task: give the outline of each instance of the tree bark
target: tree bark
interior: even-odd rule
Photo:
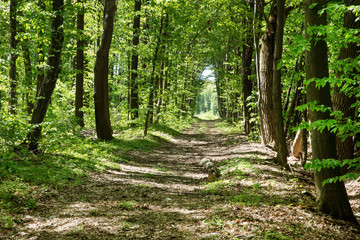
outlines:
[[[333,100],[333,106],[335,111],[340,111],[344,114],[343,116],[344,120],[349,119],[354,120],[355,116],[355,109],[350,106],[356,102],[356,97],[348,95],[341,91],[341,89],[344,85],[344,82],[339,84],[335,84],[334,88],[332,102]],[[337,154],[339,160],[352,159],[354,154],[354,146],[353,137],[349,136],[343,141],[339,138],[336,139]],[[339,60],[349,59],[354,60],[359,56],[360,52],[360,48],[358,44],[354,42],[349,42],[347,47],[343,46],[340,50]],[[357,16],[353,12],[349,11],[345,13],[344,20],[344,28],[349,29],[360,29],[360,23],[357,19]],[[345,3],[347,6],[354,5],[360,5],[360,0],[346,0]],[[354,69],[351,71],[346,72],[347,76],[353,79],[358,74],[358,70]],[[337,77],[340,78],[344,74],[343,70],[342,72],[337,72]],[[359,87],[357,86],[350,86],[353,87]]]
[[[275,38],[274,54],[273,67],[273,101],[275,129],[276,135],[277,157],[277,161],[283,166],[287,167],[287,157],[288,153],[284,130],[284,126],[282,110],[282,101],[281,96],[282,92],[281,83],[281,70],[277,66],[280,61],[282,57],[283,43],[283,37],[285,22],[285,0],[277,0],[277,24]]]
[[[47,61],[48,68],[46,72],[46,75],[39,89],[38,97],[35,103],[33,112],[32,117],[30,122],[34,127],[27,136],[27,144],[29,150],[34,151],[37,149],[38,144],[41,134],[41,124],[45,117],[51,98],[53,92],[55,87],[58,76],[60,72],[61,56],[62,46],[64,37],[63,34],[63,14],[62,12],[64,4],[64,0],[53,0],[52,6],[53,8],[53,17],[51,22],[52,30],[50,48]]]
[[[259,104],[260,126],[260,130],[262,142],[263,145],[272,147],[276,147],[276,138],[274,116],[274,109],[272,97],[273,91],[273,72],[274,50],[275,34],[274,30],[276,30],[276,14],[275,8],[273,8],[268,19],[268,23],[266,27],[266,31],[261,39],[262,43],[260,54],[260,73],[259,96]]]
[[[135,4],[134,11],[135,15],[133,21],[133,38],[132,43],[133,47],[132,52],[131,69],[130,82],[130,105],[131,119],[134,120],[138,118],[139,116],[139,103],[138,84],[137,80],[138,76],[138,67],[139,61],[138,50],[140,30],[140,16],[141,4],[141,0],[135,0]]]
[[[110,119],[110,117],[108,87],[109,63],[109,53],[111,45],[112,37],[113,33],[114,17],[116,9],[116,5],[115,0],[105,0],[104,10],[103,27],[103,32],[100,46],[98,50],[95,64],[94,73],[94,96],[95,110],[96,130],[98,139],[111,140],[112,138],[112,129]]]
[[[243,111],[244,129],[246,134],[249,134],[251,132],[250,115],[250,109],[248,105],[249,101],[247,100],[251,95],[253,87],[253,83],[251,79],[250,80],[251,72],[251,67],[253,54],[254,50],[253,39],[249,37],[247,37],[243,45],[243,49],[242,50],[243,54],[242,69],[242,76],[243,92],[242,90],[243,96],[243,105],[244,103]],[[250,28],[252,22],[249,18],[245,18],[245,26],[249,28],[249,30],[246,34],[252,35]],[[252,10],[254,8],[252,3],[250,9]]]
[[[155,75],[156,63],[158,59],[158,54],[159,50],[162,40],[163,31],[164,15],[162,15],[161,18],[160,28],[159,31],[157,43],[155,49],[154,55],[152,61],[152,69],[150,79],[150,90],[148,102],[148,107],[146,115],[145,123],[144,128],[144,135],[146,136],[148,132],[148,128],[150,123],[152,123],[154,103],[155,79]]]
[[[321,78],[325,78],[329,76],[328,60],[327,55],[327,46],[323,35],[315,35],[309,36],[308,31],[309,26],[317,26],[326,25],[326,11],[320,16],[318,12],[326,5],[326,0],[305,0],[305,7],[306,37],[310,42],[310,49],[306,51],[306,56],[305,60],[306,66],[306,79]],[[318,209],[321,211],[334,217],[356,223],[356,219],[353,214],[347,195],[343,181],[339,182],[322,185],[322,182],[326,179],[340,175],[340,168],[323,168],[319,171],[315,171],[314,176],[316,191]],[[315,129],[311,129],[311,142],[313,159],[336,159],[336,140],[335,135],[326,128],[322,131]],[[312,81],[307,87],[307,102],[310,103],[316,101],[318,105],[323,105],[327,107],[331,107],[330,85],[329,83],[320,88],[315,86],[315,81]],[[311,122],[330,118],[330,112],[313,111],[309,110],[309,116]]]
[[[31,63],[30,52],[28,46],[28,41],[25,41],[24,44],[23,49],[24,65],[25,79],[25,83],[27,90],[25,94],[26,97],[27,113],[30,114],[32,113],[34,106],[33,99],[31,99],[31,95],[32,77],[32,68]]]
[[[37,57],[37,78],[36,97],[38,97],[39,96],[40,88],[45,78],[45,71],[43,66],[45,65],[44,62],[45,64],[44,50],[43,52],[44,46],[43,41],[41,40],[38,46],[39,52],[38,50]],[[40,0],[38,1],[38,5],[44,12],[46,11],[46,7],[44,2],[42,1],[44,0]],[[38,31],[38,36],[39,38],[43,38],[44,37],[44,33],[40,31],[39,33]],[[45,19],[41,19],[44,21],[45,21]]]
[[[295,109],[296,106],[299,101],[299,97],[303,96],[302,95],[300,91],[301,84],[303,83],[303,79],[301,76],[301,79],[297,80],[295,87],[294,92],[287,115],[285,123],[285,127],[284,130],[285,136],[287,136],[290,125]],[[303,55],[300,59],[300,61],[296,61],[295,66],[295,71],[296,73],[300,71],[300,68],[302,72],[303,70]],[[287,107],[284,107],[284,111],[286,111]],[[301,96],[299,96],[300,94],[301,94]]]
[[[9,71],[9,78],[10,82],[9,87],[9,113],[14,114],[16,114],[17,96],[16,90],[17,86],[17,76],[16,63],[18,55],[17,52],[17,42],[16,38],[17,32],[17,4],[18,0],[10,0],[10,49],[9,64],[10,62]]]
[[[82,5],[77,15],[77,28],[79,36],[78,35],[77,43],[76,66],[76,82],[75,105],[75,116],[79,125],[83,128],[85,126],[84,121],[84,116],[83,112],[84,100],[83,101],[84,95],[84,58],[85,60],[84,52],[85,44],[84,35],[83,30],[84,32],[84,9],[83,0],[78,0],[78,3]]]

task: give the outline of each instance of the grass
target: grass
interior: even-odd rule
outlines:
[[[133,201],[128,201],[122,200],[124,201],[119,201],[117,205],[118,208],[123,210],[127,210],[129,211],[134,209],[136,205],[137,204]]]
[[[217,114],[215,114],[211,111],[207,111],[209,112],[202,112],[196,116],[199,117],[197,118],[204,120],[214,120],[219,119],[219,115]]]
[[[93,135],[87,133],[87,137],[82,136],[79,130],[71,131],[60,124],[57,127],[56,123],[45,125],[43,133],[44,137],[40,143],[42,153],[36,156],[24,149],[16,152],[11,151],[11,149],[1,149],[0,156],[0,229],[10,229],[14,227],[15,223],[11,216],[12,214],[35,210],[38,208],[38,203],[43,197],[56,195],[58,191],[67,187],[80,185],[89,178],[89,173],[95,171],[102,172],[109,169],[122,170],[118,163],[132,163],[132,159],[125,154],[130,151],[143,152],[149,152],[161,145],[163,139],[158,138],[151,135],[144,137],[142,133],[142,128],[122,128],[121,132],[114,134],[115,138],[110,141],[97,140]],[[183,119],[173,128],[158,124],[153,126],[150,133],[159,132],[162,134],[172,136],[178,136],[181,130],[192,123],[187,119]],[[126,209],[130,209],[134,206],[133,203],[119,203],[119,207]],[[169,171],[163,166],[156,166],[156,170],[164,172]],[[153,178],[154,174],[144,173],[144,177]],[[90,214],[95,215],[99,214],[97,211]],[[90,129],[88,133],[94,132]],[[16,138],[13,142],[17,142]],[[77,228],[74,232],[78,232]]]

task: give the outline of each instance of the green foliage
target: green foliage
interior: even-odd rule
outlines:
[[[208,183],[202,191],[204,193],[212,195],[230,195],[231,193],[231,187],[234,185],[230,181],[220,180],[217,181]]]
[[[6,215],[2,215],[4,214],[0,215],[0,229],[3,228],[1,229],[6,229],[10,230],[14,228],[15,224],[15,223],[11,217]]]
[[[356,158],[354,159],[350,159],[340,160],[342,161],[335,159],[324,159],[320,160],[318,159],[312,160],[304,166],[307,170],[312,169],[315,171],[320,171],[321,169],[328,168],[342,168],[346,167],[349,171],[342,175],[331,178],[326,179],[321,183],[324,185],[330,183],[334,183],[338,181],[354,180],[359,179],[360,175],[360,158]]]
[[[134,201],[129,201],[121,200],[123,201],[119,201],[117,205],[117,207],[123,210],[127,210],[129,211],[134,209],[136,204]]]
[[[215,119],[218,115],[218,109],[217,96],[215,83],[210,81],[206,81],[204,87],[202,91],[198,96],[198,103],[197,112],[198,116],[204,115],[207,114],[209,119]]]
[[[151,151],[161,144],[161,139],[151,137],[151,133],[146,139],[142,134],[142,129],[138,128],[124,128],[119,137],[109,141],[94,140],[92,129],[81,130],[71,123],[71,119],[64,119],[56,123],[51,121],[44,124],[44,135],[40,143],[41,148],[46,150],[44,152],[36,156],[25,149],[20,149],[16,152],[11,152],[9,147],[1,151],[0,172],[0,211],[13,212],[28,210],[33,210],[38,208],[37,204],[39,199],[47,195],[57,194],[57,190],[64,189],[81,184],[88,178],[89,172],[96,171],[105,171],[109,169],[121,170],[120,166],[115,163],[127,162],[131,162],[132,159],[126,156],[127,151]],[[180,133],[176,130],[162,125],[158,125],[152,130],[164,135],[176,135]],[[177,129],[188,126],[189,121],[182,120]],[[157,171],[168,171],[164,166],[158,166]],[[155,175],[149,174],[143,176],[151,178]]]

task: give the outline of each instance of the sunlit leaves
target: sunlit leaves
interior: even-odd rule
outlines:
[[[334,169],[337,168],[345,168],[349,170],[351,169],[352,170],[340,176],[338,176],[331,178],[325,179],[322,183],[322,185],[328,184],[335,183],[338,181],[353,180],[359,179],[360,175],[356,170],[360,170],[360,158],[356,158],[354,159],[337,160],[335,159],[324,159],[320,160],[318,159],[314,160],[310,160],[310,162],[305,165],[305,168],[309,170],[309,169],[313,169],[315,171],[321,171],[321,169],[330,168]]]

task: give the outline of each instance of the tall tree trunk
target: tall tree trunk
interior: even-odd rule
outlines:
[[[297,102],[299,102],[300,89],[301,85],[303,82],[303,77],[300,78],[302,79],[297,80],[294,91],[293,97],[290,103],[290,106],[287,115],[285,123],[285,129],[284,127],[285,137],[288,133],[288,131],[290,126],[291,120],[293,117],[293,116]],[[303,67],[303,54],[298,62],[298,60],[296,61],[294,69],[295,73],[297,73],[304,70]],[[284,111],[286,111],[287,107],[284,107]],[[291,91],[291,89],[288,90]]]
[[[110,117],[108,87],[109,63],[109,54],[112,38],[113,33],[114,17],[116,10],[116,5],[115,0],[105,0],[104,10],[103,27],[103,32],[100,46],[98,50],[95,64],[94,73],[94,96],[95,110],[96,130],[98,139],[111,140],[112,138],[112,129],[110,119]]]
[[[160,115],[162,104],[163,106],[164,92],[165,85],[164,82],[164,77],[165,73],[164,72],[165,65],[164,58],[160,64],[160,71],[157,82],[158,89],[157,100],[155,115],[155,123],[158,123],[160,119]],[[163,58],[165,57],[165,49],[163,49],[163,53],[162,51],[164,57]]]
[[[35,103],[31,121],[30,122],[34,127],[27,136],[27,141],[28,149],[32,151],[37,149],[39,139],[41,135],[41,125],[40,125],[43,121],[47,111],[50,101],[53,92],[55,87],[58,76],[60,72],[61,56],[62,46],[64,37],[63,34],[63,12],[64,0],[53,0],[52,4],[53,12],[53,17],[51,22],[52,30],[50,47],[47,62],[48,67],[45,78],[41,85],[39,89],[38,97]]]
[[[350,96],[341,91],[341,89],[345,83],[341,83],[334,86],[333,98],[332,98],[334,110],[343,112],[344,116],[343,115],[344,120],[349,119],[354,120],[355,116],[355,109],[351,105],[356,102],[356,96]],[[352,159],[354,154],[354,144],[352,136],[350,136],[343,141],[339,138],[336,139],[337,154],[339,160]],[[339,60],[349,59],[354,60],[359,56],[360,52],[360,48],[358,44],[354,42],[349,42],[347,48],[343,46],[340,50]],[[349,11],[345,13],[344,20],[344,28],[349,29],[360,29],[360,23],[357,19],[357,16],[353,12]],[[354,5],[360,5],[360,0],[346,0],[345,3],[347,6]],[[347,74],[351,78],[355,78],[353,77],[360,73],[355,69],[351,70],[353,71],[348,71]],[[342,77],[341,76],[345,72],[337,72],[338,79]]]
[[[17,32],[17,4],[18,0],[10,0],[10,52],[9,61],[10,65],[9,72],[9,78],[10,82],[9,89],[9,112],[12,114],[16,114],[17,96],[16,92],[17,84],[17,76],[16,63],[18,55],[17,52],[17,42],[16,38]]]
[[[251,67],[253,54],[254,50],[253,39],[249,37],[247,37],[243,45],[243,50],[242,48],[243,56],[242,67],[242,71],[243,97],[243,116],[245,133],[248,134],[251,132],[250,117],[250,109],[248,105],[249,101],[247,100],[251,95],[253,87],[253,83],[251,79],[250,80],[251,72]],[[249,18],[245,18],[245,27],[249,29],[246,34],[252,35],[250,28],[252,22]],[[250,9],[254,9],[253,3],[250,8]]]
[[[85,46],[84,33],[84,9],[83,0],[78,0],[78,3],[82,5],[77,15],[77,26],[79,37],[78,35],[77,43],[76,66],[76,82],[75,105],[75,117],[77,118],[78,124],[82,127],[84,127],[84,115],[83,110],[84,102],[83,98],[84,94],[84,58],[85,60],[84,51]]]
[[[273,8],[267,22],[266,31],[261,39],[262,43],[260,54],[260,73],[259,96],[259,104],[260,126],[260,130],[262,142],[263,145],[268,146],[275,147],[276,143],[276,138],[274,116],[272,94],[273,96],[273,72],[274,50],[275,35],[276,25],[276,14],[275,8]]]
[[[30,114],[32,113],[34,106],[33,99],[31,99],[31,91],[30,91],[32,87],[32,68],[31,63],[30,52],[28,46],[28,41],[25,41],[24,43],[23,50],[25,77],[25,83],[27,90],[25,94],[26,98],[27,113]]]
[[[133,38],[132,43],[133,47],[132,52],[131,69],[130,94],[130,105],[131,119],[134,120],[138,118],[139,116],[139,108],[138,79],[138,67],[139,61],[138,50],[140,30],[140,16],[141,4],[141,0],[135,0],[135,6],[134,11],[135,15],[133,21]]]
[[[282,101],[281,97],[282,93],[281,82],[281,69],[279,69],[277,65],[281,60],[282,56],[283,44],[283,37],[285,22],[285,0],[277,0],[277,24],[275,38],[274,54],[273,67],[273,97],[274,117],[276,137],[277,155],[277,161],[282,165],[287,167],[287,157],[288,153],[284,130],[284,126],[282,110]]]
[[[306,62],[306,79],[321,78],[325,78],[329,77],[327,50],[327,46],[323,35],[308,36],[307,32],[307,28],[313,26],[321,26],[327,24],[326,15],[325,11],[320,16],[318,12],[323,8],[327,1],[325,0],[305,0],[305,7],[306,37],[310,42],[310,48],[306,53],[305,64]],[[315,171],[314,178],[316,190],[318,209],[323,212],[331,215],[336,218],[356,222],[356,218],[354,216],[348,199],[346,190],[343,182],[329,183],[322,186],[322,182],[326,179],[340,175],[340,168],[323,168],[319,171]],[[311,142],[313,159],[336,159],[336,139],[334,134],[326,128],[322,131],[315,129],[311,129]],[[320,105],[327,107],[331,107],[330,85],[329,83],[322,87],[316,87],[314,80],[307,87],[307,102],[310,103],[315,101]],[[309,116],[311,122],[330,118],[330,112],[313,111],[309,110]]]
[[[43,52],[44,46],[43,41],[41,40],[38,46],[39,51],[37,55],[37,78],[36,97],[38,97],[39,96],[40,88],[45,78],[45,71],[43,66],[45,65],[44,62],[45,64],[44,50]],[[42,1],[44,0],[40,0],[38,1],[38,5],[44,12],[46,11],[46,7],[44,2]],[[38,34],[39,39],[44,37],[44,33],[40,31]],[[44,19],[41,20],[45,21]]]
[[[158,58],[159,49],[162,41],[163,29],[164,20],[164,16],[162,13],[160,26],[157,43],[155,49],[154,55],[152,61],[152,69],[150,79],[150,90],[148,102],[148,108],[145,121],[144,131],[144,135],[146,136],[148,132],[148,128],[150,123],[153,121],[149,118],[151,117],[152,119],[153,115],[154,100],[155,82],[155,73],[156,65]]]

